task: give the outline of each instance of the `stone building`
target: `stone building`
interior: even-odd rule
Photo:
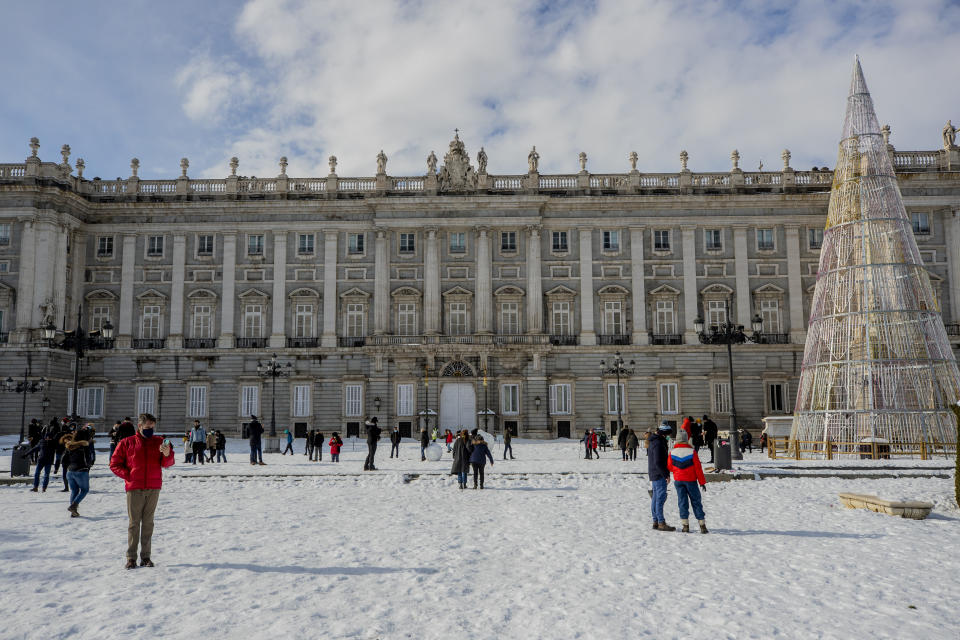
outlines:
[[[270,421],[274,381],[259,374],[257,365],[275,353],[289,375],[275,381],[277,426],[355,433],[370,415],[411,433],[428,417],[431,426],[508,428],[525,437],[577,436],[587,427],[616,428],[619,408],[624,424],[641,428],[706,412],[725,426],[731,403],[726,347],[700,344],[694,325],[698,315],[709,326],[730,320],[748,327],[758,314],[764,322],[758,343],[734,346],[735,400],[740,423],[757,428],[762,416],[792,411],[832,177],[830,169],[794,170],[787,150],[779,171],[742,171],[736,150],[728,173],[690,171],[686,151],[676,173],[640,173],[632,153],[629,172],[592,175],[581,153],[579,174],[539,175],[537,150],[532,149],[524,175],[492,175],[482,148],[475,166],[457,135],[440,165],[431,151],[425,176],[390,177],[382,151],[373,177],[339,177],[333,156],[328,177],[288,178],[283,157],[277,178],[239,177],[236,158],[226,179],[191,180],[186,159],[176,180],[140,180],[136,158],[127,180],[86,179],[82,159],[73,168],[66,144],[59,163],[41,161],[36,138],[26,162],[0,165],[0,359],[7,376],[47,377],[50,388],[27,398],[27,417],[68,413],[75,357],[43,339],[43,326],[74,330],[81,309],[84,330],[114,326],[114,339],[95,339],[81,362],[78,412],[104,429],[116,418],[146,410],[158,415],[164,432],[182,429],[194,420],[237,434],[252,412]],[[939,151],[900,152],[889,146],[918,241],[956,349],[960,316],[960,150],[948,144]],[[20,397],[3,393],[0,432],[20,429]],[[624,362],[619,389],[613,363],[618,351]]]

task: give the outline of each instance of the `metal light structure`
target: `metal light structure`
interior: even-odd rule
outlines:
[[[100,329],[86,333],[82,326],[82,305],[78,305],[77,325],[74,331],[65,332],[63,339],[60,343],[56,343],[57,328],[51,321],[42,328],[44,337],[48,342],[49,346],[59,348],[68,351],[73,351],[75,355],[74,378],[72,393],[71,420],[76,423],[79,389],[80,360],[84,357],[86,349],[95,348],[111,347],[114,329],[113,325],[108,321]]]
[[[615,374],[616,378],[616,389],[615,393],[616,397],[618,423],[617,421],[617,432],[623,430],[622,410],[622,406],[625,394],[621,394],[620,380],[621,376],[626,377],[633,375],[634,369],[625,367],[626,363],[621,356],[619,351],[615,353],[615,357],[610,368],[607,368],[605,361],[601,359],[602,374]],[[629,364],[634,367],[635,361],[631,360]]]
[[[798,457],[816,457],[870,450],[876,455],[879,441],[885,453],[955,445],[956,423],[951,409],[960,395],[960,377],[928,275],[922,263],[891,160],[858,59],[854,66],[829,206],[799,385],[790,445]]]
[[[22,381],[14,381],[10,376],[4,381],[3,386],[4,391],[23,394],[21,416],[21,425],[18,443],[22,443],[25,435],[25,415],[27,395],[38,392],[42,392],[46,387],[47,383],[46,379],[42,377],[37,380],[29,381],[29,370],[25,368]]]
[[[258,361],[257,372],[261,377],[272,379],[271,405],[271,420],[269,437],[277,437],[276,426],[275,404],[276,396],[276,384],[277,378],[290,376],[292,365],[288,362],[284,364],[280,363],[276,354],[272,354],[271,359],[265,363]]]

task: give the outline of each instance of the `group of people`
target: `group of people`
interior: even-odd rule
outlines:
[[[199,420],[195,420],[191,429],[185,433],[183,440],[185,457],[184,461],[187,465],[191,463],[195,465],[199,462],[202,466],[206,462],[227,462],[226,451],[226,436],[219,430],[213,430],[207,431],[201,424]]]
[[[96,458],[94,443],[95,431],[92,424],[81,425],[66,418],[59,419],[55,418],[44,428],[36,419],[31,422],[29,433],[29,448],[20,455],[36,463],[32,492],[47,492],[52,465],[55,475],[62,471],[63,487],[62,492],[70,492],[68,511],[72,517],[79,517],[78,506],[89,491],[89,471]],[[43,476],[41,489],[41,473]]]
[[[458,488],[462,490],[467,488],[468,476],[471,467],[473,472],[473,489],[484,489],[484,468],[488,458],[492,467],[494,463],[493,457],[485,440],[476,429],[472,434],[465,430],[457,431],[452,449],[452,455],[453,461],[450,473],[458,477]]]

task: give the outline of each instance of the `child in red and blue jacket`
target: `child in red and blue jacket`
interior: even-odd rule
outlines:
[[[667,466],[674,478],[674,484],[677,491],[679,513],[681,518],[682,532],[689,532],[689,507],[692,506],[694,514],[698,521],[702,535],[708,533],[702,503],[700,488],[705,489],[705,479],[699,458],[695,450],[688,442],[688,433],[680,428],[677,433],[676,443],[671,451],[667,461]]]

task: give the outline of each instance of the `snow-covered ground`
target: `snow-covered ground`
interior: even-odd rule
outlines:
[[[704,497],[710,535],[652,532],[645,475],[646,459],[624,463],[611,449],[598,461],[582,460],[575,442],[514,442],[516,459],[487,467],[487,490],[459,492],[449,471],[450,459],[421,464],[416,443],[404,442],[401,460],[389,460],[389,444],[378,451],[378,472],[361,473],[365,445],[348,442],[339,465],[306,461],[300,439],[295,456],[267,455],[267,466],[250,467],[244,441],[229,442],[229,464],[184,467],[181,451],[166,478],[157,515],[152,569],[123,570],[126,518],[122,481],[109,474],[102,453],[79,519],[70,519],[56,479],[47,493],[33,494],[23,485],[0,486],[0,586],[5,594],[0,638],[437,638],[767,638],[954,637],[960,624],[957,550],[960,546],[960,512],[953,503],[953,478],[870,479],[798,478],[711,483]],[[933,501],[936,506],[929,520],[912,521],[842,507],[836,495],[840,490]],[[949,461],[839,461],[837,465],[949,466]],[[742,469],[772,466],[765,455],[748,453]],[[676,494],[671,490],[666,509],[669,523],[677,524]]]

